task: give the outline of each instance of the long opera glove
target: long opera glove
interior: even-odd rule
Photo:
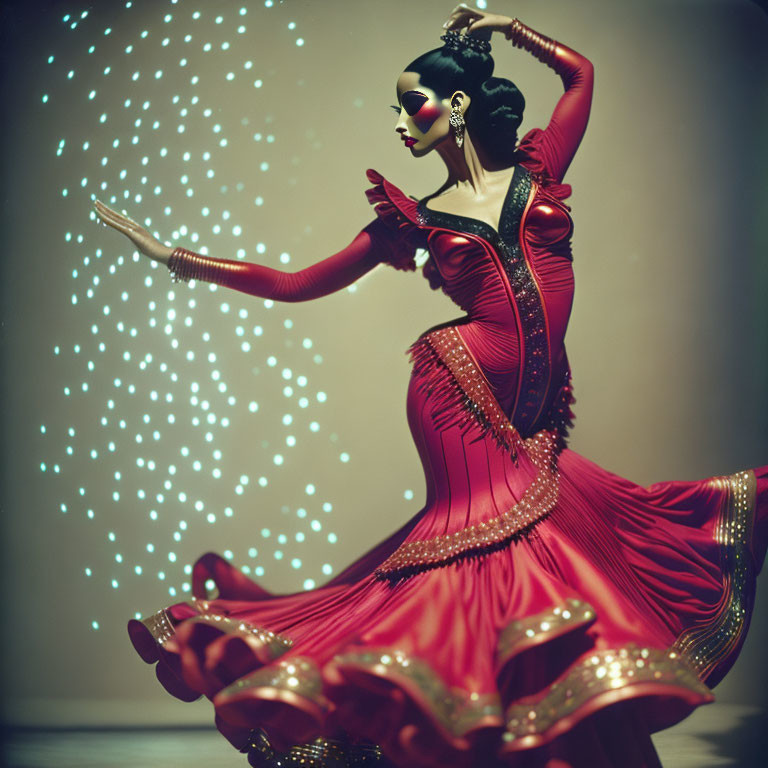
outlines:
[[[231,260],[201,255],[184,248],[176,248],[170,257],[167,265],[175,281],[199,280],[214,283],[256,296],[286,302],[306,301],[330,294],[351,284],[386,258],[391,249],[391,237],[382,222],[375,220],[361,231],[348,246],[336,253],[304,269],[294,272],[287,272],[256,263]]]
[[[541,34],[514,19],[504,35],[515,45],[529,52],[556,72],[562,79],[565,91],[558,101],[547,127],[540,136],[542,155],[549,174],[558,182],[562,180],[586,130],[592,101],[594,70],[592,63],[585,57],[563,44]]]

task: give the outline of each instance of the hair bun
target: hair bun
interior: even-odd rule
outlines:
[[[494,61],[490,53],[490,43],[481,39],[470,37],[451,31],[440,37],[445,41],[441,53],[449,55],[473,82],[474,85],[478,85],[491,76],[494,68]]]
[[[489,114],[489,121],[495,126],[500,126],[503,122],[515,123],[517,128],[522,120],[522,114],[518,114],[511,105],[502,104],[494,109]]]
[[[493,141],[504,155],[503,147],[507,147],[511,156],[517,137],[517,131],[521,123],[525,106],[525,100],[522,94],[512,81],[503,78],[489,77],[480,86],[474,94],[466,116],[468,128],[471,134],[482,142]]]

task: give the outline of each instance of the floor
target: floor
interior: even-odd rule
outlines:
[[[6,734],[3,766],[10,768],[147,768],[155,766],[194,768],[247,768],[247,761],[214,729],[140,730],[113,731],[15,731]],[[768,763],[768,711],[717,703],[697,710],[687,719],[673,728],[656,734],[654,740],[665,768],[764,768]]]

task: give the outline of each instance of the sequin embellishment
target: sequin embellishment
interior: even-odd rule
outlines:
[[[572,407],[576,400],[573,394],[573,389],[569,365],[564,372],[558,392],[553,401],[546,420],[543,424],[543,428],[550,430],[557,434],[556,450],[559,454],[567,445],[567,438],[575,417]]]
[[[409,348],[414,365],[414,374],[436,401],[432,413],[438,429],[455,422],[465,430],[479,424],[478,440],[490,433],[501,448],[508,451],[516,462],[518,450],[523,450],[539,472],[517,503],[495,518],[472,525],[450,534],[404,542],[374,571],[378,579],[398,579],[413,573],[419,568],[443,565],[464,554],[479,554],[510,539],[540,520],[554,508],[558,497],[557,455],[559,439],[555,431],[543,430],[524,440],[504,414],[482,372],[474,362],[456,328],[449,326],[426,333]],[[434,375],[436,367],[444,367],[450,373],[450,377]]]
[[[643,647],[630,643],[623,648],[597,651],[571,667],[541,695],[517,701],[506,710],[506,730],[503,736],[506,751],[534,748],[573,726],[570,719],[577,711],[591,704],[597,707],[603,707],[615,700],[625,699],[631,686],[658,683],[666,689],[679,689],[682,697],[689,700],[692,693],[706,701],[712,701],[714,697],[684,657],[673,650]]]
[[[456,328],[449,326],[423,334],[408,350],[413,367],[413,374],[430,395],[439,401],[433,405],[432,412],[436,428],[441,429],[452,423],[456,423],[466,431],[474,422],[481,427],[475,440],[480,440],[490,431],[500,448],[511,452],[514,460],[522,439],[499,405],[483,373],[475,363]],[[436,365],[446,367],[452,376],[448,385],[445,377],[431,375]]]
[[[526,434],[535,426],[547,395],[550,382],[550,354],[545,313],[538,287],[524,256],[520,236],[521,219],[530,195],[532,184],[530,173],[526,173],[515,183],[510,206],[504,209],[500,224],[500,255],[517,303],[524,342],[524,354],[516,404],[513,410],[512,420],[522,434]]]
[[[211,612],[209,601],[193,597],[187,604],[199,613],[181,621],[203,622],[218,627],[223,633],[239,635],[251,643],[256,640],[265,651],[262,662],[266,663],[280,656],[292,647],[293,640],[266,629],[254,626],[244,621]],[[164,646],[175,634],[174,622],[170,618],[166,609],[162,609],[141,621],[148,629],[158,644]]]
[[[164,646],[174,635],[173,625],[168,616],[165,609],[160,610],[146,618],[140,620],[147,628],[155,640],[160,646]]]
[[[318,664],[310,658],[297,656],[281,660],[252,672],[219,691],[215,698],[217,705],[245,690],[267,688],[279,693],[297,695],[312,702],[322,710],[328,710],[331,704],[323,694],[323,683]],[[270,693],[270,698],[276,697]]]
[[[563,604],[539,613],[512,622],[505,627],[498,640],[497,667],[499,669],[513,657],[537,645],[551,640],[575,629],[586,627],[596,620],[596,610],[586,601],[575,598],[567,598]]]
[[[334,657],[333,664],[339,667],[356,667],[376,676],[394,680],[405,688],[416,692],[426,705],[430,714],[451,737],[461,736],[484,721],[490,719],[492,725],[501,725],[503,721],[500,696],[497,691],[487,693],[471,692],[458,688],[449,688],[439,675],[426,661],[391,648],[371,648],[343,653]]]
[[[539,471],[518,502],[499,516],[464,528],[453,533],[420,540],[407,541],[400,545],[374,572],[378,579],[399,579],[412,574],[420,569],[435,567],[447,564],[458,557],[472,554],[477,555],[500,545],[529,528],[552,510],[557,502],[559,484],[555,461],[555,435],[545,430],[523,441],[526,452]]]
[[[263,766],[263,768],[277,768],[284,766],[291,768],[360,768],[391,765],[388,760],[385,764],[381,749],[378,745],[345,739],[333,739],[320,736],[310,742],[292,745],[286,753],[277,752],[272,745],[265,730],[260,727],[250,731],[247,743],[240,751],[248,754],[249,764]]]
[[[282,655],[292,647],[293,643],[291,639],[262,628],[250,624],[241,620],[213,613],[202,613],[198,616],[191,617],[184,621],[202,622],[216,627],[226,634],[239,635],[251,645],[255,640],[259,648],[264,650],[264,654],[259,654],[262,663],[266,663]]]
[[[720,552],[724,589],[726,597],[720,610],[714,618],[702,626],[690,629],[680,635],[673,647],[688,658],[702,680],[709,678],[721,662],[729,658],[734,650],[739,647],[743,639],[746,620],[752,608],[754,589],[749,586],[755,579],[754,569],[748,546],[753,526],[756,486],[756,479],[753,470],[745,470],[729,476],[711,478],[710,482],[716,487],[727,491],[714,533],[716,541],[720,544]]]
[[[538,287],[524,255],[520,235],[522,217],[535,189],[530,172],[523,165],[516,165],[506,198],[503,203],[498,232],[485,222],[477,219],[434,210],[427,207],[424,200],[420,201],[417,212],[417,221],[422,226],[431,226],[480,236],[493,246],[498,254],[511,287],[520,320],[523,351],[517,398],[511,420],[522,435],[530,435],[537,422],[549,390],[551,370],[550,355],[545,312]]]

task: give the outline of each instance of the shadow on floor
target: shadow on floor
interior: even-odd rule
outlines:
[[[753,712],[734,717],[728,730],[712,733],[700,733],[700,738],[710,747],[707,751],[716,757],[729,758],[740,768],[764,768],[768,763],[768,715],[764,712]]]

